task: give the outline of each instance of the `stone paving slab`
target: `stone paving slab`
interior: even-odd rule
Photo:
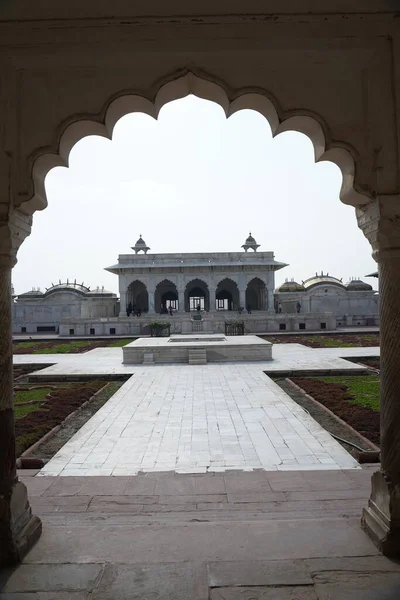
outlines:
[[[246,560],[251,555],[260,560],[275,559],[286,560],[321,557],[379,555],[378,550],[361,529],[359,525],[359,518],[340,519],[336,518],[302,519],[300,515],[296,520],[269,520],[249,522],[203,522],[137,523],[126,521],[125,526],[86,526],[80,523],[73,527],[66,525],[45,527],[41,538],[25,559],[26,564],[42,564],[110,562],[118,562],[130,564],[217,560]]]
[[[53,366],[43,369],[32,374],[32,378],[48,375],[70,376],[85,375],[129,375],[136,372],[137,366],[122,364],[123,356],[122,348],[98,348],[82,354],[39,354],[13,355],[13,361],[15,365],[32,364],[48,364]],[[273,360],[258,364],[266,370],[272,371],[313,369],[330,370],[344,370],[353,371],[357,369],[357,365],[344,360],[344,357],[380,356],[380,347],[344,348],[329,348],[313,349],[300,344],[274,344],[272,350]],[[166,367],[173,368],[173,365],[162,365]],[[154,367],[148,365],[148,370]]]
[[[222,365],[155,367],[136,367],[135,373],[99,411],[69,440],[41,471],[40,475],[92,476],[133,475],[141,471],[175,471],[185,473],[217,472],[229,469],[303,470],[356,469],[358,465],[342,446],[265,374],[258,363],[238,363]]]

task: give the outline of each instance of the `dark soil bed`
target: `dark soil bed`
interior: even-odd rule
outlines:
[[[307,393],[329,409],[336,415],[351,426],[363,436],[378,446],[380,442],[380,412],[354,403],[355,397],[349,390],[347,386],[336,383],[328,383],[320,379],[314,378],[292,378],[292,381]]]
[[[90,401],[87,405],[78,411],[62,425],[60,429],[42,443],[31,453],[29,453],[29,458],[35,458],[40,459],[46,462],[51,459],[88,420],[114,395],[123,384],[123,381],[114,381],[106,384],[104,388],[99,391]]]
[[[39,364],[25,364],[21,365],[13,365],[13,377],[14,381],[19,378],[22,378],[34,372],[45,368],[49,366],[48,364],[39,365]]]
[[[95,380],[85,383],[77,383],[51,390],[47,395],[44,401],[42,401],[36,406],[37,410],[33,410],[24,416],[16,420],[15,424],[16,440],[16,455],[19,456],[27,449],[53,428],[58,425],[71,413],[80,407],[83,403],[87,401],[99,390],[106,384],[101,380]]]
[[[304,345],[313,348],[340,347],[366,347],[379,346],[379,333],[371,333],[363,334],[341,334],[319,335],[280,335],[282,336],[267,335],[262,337],[274,344],[295,343]]]
[[[83,353],[97,348],[110,347],[121,347],[137,338],[127,339],[113,339],[107,340],[62,340],[58,339],[52,340],[14,340],[13,345],[13,354],[36,354]]]
[[[374,369],[380,370],[380,358],[378,357],[367,357],[351,358],[347,358],[346,356],[346,360],[348,360],[354,363],[358,364],[362,364]]]

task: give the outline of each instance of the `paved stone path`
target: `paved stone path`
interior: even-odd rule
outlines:
[[[400,568],[397,563],[383,557],[360,527],[360,513],[369,496],[371,472],[374,468],[323,472],[295,472],[209,473],[202,475],[149,474],[130,477],[24,477],[33,509],[43,522],[43,535],[18,569],[3,570],[0,576],[0,598],[6,600],[156,600],[336,600],[397,600],[400,596]]]
[[[180,365],[135,367],[132,376],[120,389],[71,439],[43,468],[41,475],[132,475],[140,471],[175,471],[183,473],[197,473],[230,469],[257,469],[276,470],[357,468],[357,463],[335,440],[262,371],[266,363],[234,363],[228,364],[198,366]]]
[[[99,348],[82,354],[58,354],[14,355],[13,360],[15,364],[44,364],[53,365],[36,373],[36,375],[44,374],[57,376],[92,375],[111,375],[121,374],[128,375],[133,373],[137,367],[133,365],[122,365],[122,348]],[[273,360],[265,363],[257,363],[269,372],[297,370],[338,370],[355,371],[360,367],[342,358],[343,357],[380,356],[380,347],[352,348],[335,348],[313,349],[300,344],[276,344],[272,348]]]

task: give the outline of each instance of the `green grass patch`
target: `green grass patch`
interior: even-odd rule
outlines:
[[[113,348],[118,347],[122,347],[136,340],[138,338],[134,338],[130,339],[125,339],[117,340],[107,345],[107,347]]]
[[[14,399],[14,403],[17,404],[23,402],[31,402],[35,401],[39,402],[44,401],[47,395],[51,390],[51,388],[38,388],[38,389],[18,391],[15,394]]]
[[[379,398],[380,390],[380,379],[379,375],[368,375],[370,376],[334,377],[325,377],[320,379],[328,383],[335,383],[346,386],[350,392],[355,397],[349,402],[380,412],[380,402]]]
[[[29,404],[26,405],[22,404],[15,404],[14,407],[14,411],[15,419],[19,419],[34,411],[40,410],[41,406],[41,405],[40,401],[39,403]]]

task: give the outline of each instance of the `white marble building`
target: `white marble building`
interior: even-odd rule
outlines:
[[[141,236],[132,248],[133,253],[119,255],[117,263],[105,269],[118,276],[120,302],[115,294],[101,288],[91,290],[82,284],[67,282],[54,285],[44,292],[33,290],[15,297],[13,327],[14,333],[58,332],[63,335],[144,335],[149,333],[148,323],[155,320],[170,322],[172,333],[189,333],[200,331],[211,333],[224,333],[226,321],[244,321],[246,332],[253,333],[284,331],[334,329],[338,326],[362,326],[379,324],[379,297],[369,284],[357,279],[346,283],[325,273],[318,274],[300,283],[288,281],[275,289],[275,273],[288,265],[275,260],[273,251],[258,251],[259,245],[250,234],[239,252],[195,253],[173,253],[153,254]]]
[[[118,313],[118,299],[116,294],[99,287],[93,289],[78,283],[67,280],[47,288],[44,292],[37,288],[21,294],[13,296],[13,333],[59,332],[61,322],[68,320],[95,320],[101,318],[115,317]],[[73,325],[66,333],[75,334]]]
[[[119,256],[118,263],[105,269],[118,275],[120,298],[120,317],[137,310],[150,314],[160,313],[171,305],[175,313],[189,313],[197,310],[197,306],[207,313],[217,311],[238,311],[239,307],[252,310],[265,311],[271,314],[275,312],[274,305],[275,272],[288,265],[275,261],[273,252],[257,252],[259,245],[250,234],[243,246],[244,252],[192,253],[148,254],[149,248],[141,236],[133,248],[134,253]]]
[[[335,316],[337,326],[362,326],[379,324],[379,297],[378,292],[374,291],[371,285],[358,279],[352,279],[346,284],[341,280],[322,272],[300,283],[293,281],[286,281],[275,290],[275,307],[279,306],[283,313],[293,313],[297,312],[301,314],[314,313],[330,313]]]

